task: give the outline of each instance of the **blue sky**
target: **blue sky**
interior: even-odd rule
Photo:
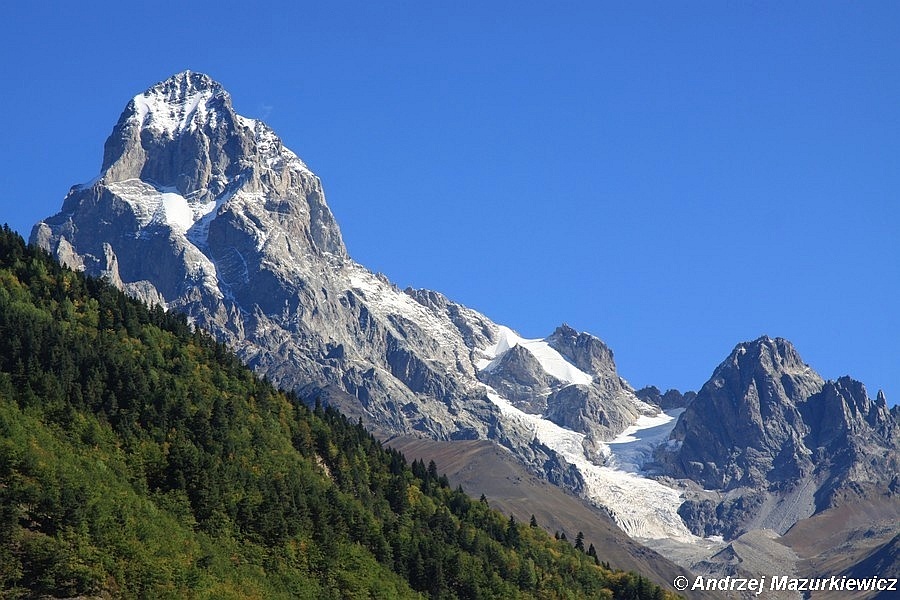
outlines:
[[[806,361],[828,379],[849,374],[900,402],[900,319],[896,300],[900,286],[900,5],[892,2],[293,2],[253,7],[245,3],[29,3],[0,7],[0,110],[5,117],[0,159],[0,219],[27,236],[33,223],[58,211],[68,188],[98,174],[104,141],[130,97],[184,68],[206,72],[226,86],[239,113],[266,120],[320,177],[353,258],[404,286],[433,288],[531,337],[545,337],[562,321],[603,338],[614,350],[621,374],[633,384],[696,390],[736,344],[765,334],[790,338]]]

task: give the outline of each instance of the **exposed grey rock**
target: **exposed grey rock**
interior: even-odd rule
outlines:
[[[484,348],[493,343],[496,333],[496,325],[479,313],[447,299],[443,294],[431,290],[407,288],[404,292],[421,304],[439,315],[446,316],[456,329],[468,348],[477,349]]]
[[[598,338],[588,333],[576,331],[564,323],[546,340],[548,345],[581,370],[593,376],[592,386],[569,386],[556,389],[547,400],[547,418],[562,426],[588,434],[595,440],[609,440],[634,422],[642,414],[657,414],[658,410],[639,399],[629,384],[619,376],[614,360],[612,350]]]
[[[101,174],[90,183],[70,189],[60,213],[34,226],[31,239],[69,266],[106,279],[138,298],[186,313],[193,322],[232,346],[244,361],[278,385],[332,403],[383,435],[416,434],[444,440],[490,438],[512,450],[534,471],[578,489],[578,477],[550,449],[535,442],[534,431],[518,420],[505,417],[486,393],[495,391],[517,406],[539,414],[549,408],[548,402],[561,398],[553,413],[561,422],[571,422],[595,437],[617,433],[639,414],[637,400],[616,373],[611,353],[598,339],[561,327],[550,340],[571,361],[591,374],[582,390],[559,393],[570,383],[557,380],[523,347],[516,346],[495,357],[499,368],[481,372],[486,350],[497,342],[501,328],[482,315],[429,290],[399,290],[383,276],[373,274],[349,258],[318,178],[264,123],[237,115],[223,86],[201,73],[183,72],[155,85],[129,102],[105,144]]]
[[[648,386],[635,391],[635,395],[641,400],[647,403],[658,407],[665,411],[686,407],[689,404],[695,399],[697,394],[691,390],[683,394],[675,389],[669,389],[663,394],[656,386]]]
[[[639,415],[653,411],[638,404],[629,389],[610,389],[599,386],[585,386],[569,385],[555,392],[547,401],[548,406],[546,418],[566,428],[594,435],[599,440],[610,439],[635,422]]]
[[[598,338],[587,333],[579,333],[565,323],[555,330],[547,340],[548,344],[584,372],[591,373],[598,377],[612,381],[618,380],[625,387],[624,383],[619,378],[614,361],[612,350]]]
[[[808,460],[799,451],[807,429],[796,407],[797,403],[820,391],[824,383],[821,377],[804,364],[792,346],[784,339],[761,338],[751,343],[738,345],[726,361],[719,366],[678,421],[671,437],[682,444],[672,461],[672,473],[690,478],[711,489],[730,489],[741,486],[753,486],[769,481],[774,477],[781,481],[792,481]]]
[[[700,534],[733,537],[752,528],[769,528],[782,533],[800,519],[840,503],[874,493],[895,493],[890,490],[891,477],[900,469],[900,427],[882,398],[870,401],[862,384],[845,377],[828,383],[806,365],[788,341],[764,337],[752,342],[738,345],[728,358],[719,366],[677,422],[670,443],[658,450],[656,457],[668,475],[697,481],[708,493],[689,495],[680,513],[692,530]]]
[[[798,408],[811,429],[804,442],[811,452],[817,481],[821,481],[815,496],[817,510],[838,506],[854,499],[881,494],[898,495],[897,483],[900,470],[900,423],[887,408],[883,393],[874,402],[869,399],[864,384],[843,376],[835,381],[827,382],[820,393],[812,396]]]
[[[533,354],[519,344],[502,355],[492,368],[479,371],[479,379],[492,387],[505,397],[515,400],[516,406],[528,413],[543,414],[547,409],[547,398],[551,392],[551,388],[560,386],[561,382],[545,371]]]

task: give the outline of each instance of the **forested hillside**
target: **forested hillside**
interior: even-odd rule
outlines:
[[[557,540],[533,524],[520,524],[448,485],[434,464],[408,463],[400,453],[382,447],[364,428],[329,408],[309,407],[254,376],[223,345],[192,329],[182,316],[148,308],[105,283],[65,269],[4,226],[0,240],[0,597],[232,598],[666,598],[668,594],[639,575],[612,571],[582,548]]]

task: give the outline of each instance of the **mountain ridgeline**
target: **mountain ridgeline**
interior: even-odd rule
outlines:
[[[765,337],[737,346],[690,403],[672,431],[671,441],[657,450],[658,467],[668,475],[696,482],[703,489],[691,493],[679,512],[698,535],[722,535],[730,539],[750,529],[771,529],[782,534],[798,521],[829,508],[859,500],[886,497],[900,503],[900,405],[890,410],[882,393],[870,399],[863,384],[848,377],[827,382],[804,362],[788,340]]]
[[[60,212],[35,225],[29,240],[72,269],[100,278],[150,305],[185,314],[190,323],[205,330],[259,374],[312,407],[316,400],[362,423],[381,440],[420,438],[450,443],[486,439],[505,447],[529,472],[584,497],[627,533],[692,569],[700,548],[727,542],[761,529],[783,534],[799,522],[837,507],[872,501],[888,517],[900,500],[900,409],[889,410],[882,393],[872,400],[862,384],[847,377],[827,382],[804,363],[789,341],[765,337],[739,344],[696,394],[650,387],[635,391],[618,373],[611,349],[595,336],[562,325],[543,339],[524,339],[505,326],[432,290],[400,289],[350,258],[318,178],[263,122],[238,115],[225,88],[205,74],[184,71],[147,89],[127,104],[106,143],[99,176],[70,190]],[[900,532],[891,522],[883,534]]]
[[[604,568],[597,554],[553,538],[538,526],[520,523],[450,487],[433,463],[407,462],[399,452],[387,449],[363,428],[329,407],[307,408],[294,394],[281,392],[249,371],[223,344],[191,327],[184,316],[131,299],[110,284],[67,269],[5,227],[0,232],[0,586],[4,598],[75,597],[165,598],[455,598],[664,598],[670,595],[642,576]]]
[[[515,362],[502,356],[517,344],[508,342],[507,328],[428,289],[402,291],[349,258],[317,177],[264,123],[237,115],[223,86],[203,74],[184,71],[132,98],[107,140],[100,175],[88,184],[72,187],[59,213],[36,225],[30,239],[69,266],[109,280],[133,296],[187,314],[192,321],[234,349],[243,361],[272,381],[309,399],[318,395],[381,435],[418,434],[440,439],[494,439],[518,454],[534,471],[577,488],[578,472],[565,467],[518,422],[504,414],[487,395],[499,389],[514,405],[599,440],[618,434],[642,414],[654,413],[617,374],[611,353],[600,340],[561,326],[539,351]],[[578,365],[557,370],[552,365]]]

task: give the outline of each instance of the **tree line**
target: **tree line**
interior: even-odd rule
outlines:
[[[669,594],[640,575],[611,570],[596,555],[550,536],[539,527],[521,524],[451,486],[434,463],[410,462],[331,407],[308,406],[293,393],[280,391],[251,372],[222,344],[191,327],[183,315],[141,305],[105,282],[69,270],[4,226],[0,237],[0,598],[98,596],[125,598],[668,598]]]

